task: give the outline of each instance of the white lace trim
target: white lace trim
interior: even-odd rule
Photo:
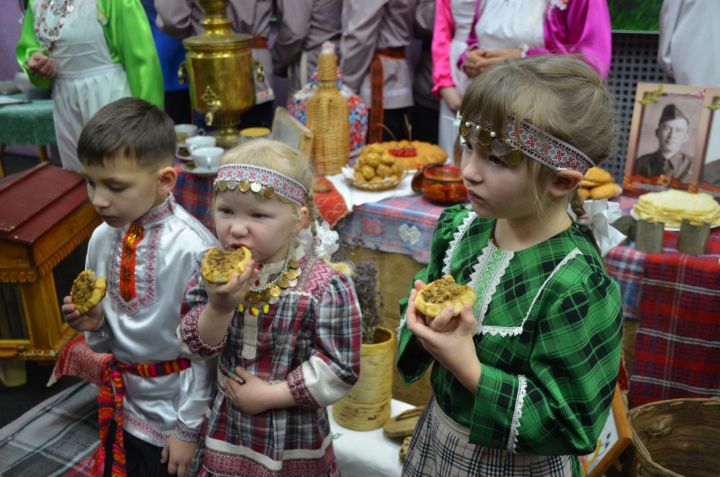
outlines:
[[[451,267],[453,255],[458,243],[465,234],[471,222],[475,219],[476,215],[475,212],[470,212],[458,229],[455,232],[447,250],[443,261],[442,276],[451,275]]]
[[[490,271],[491,275],[481,297],[481,302],[477,302],[473,309],[475,315],[478,322],[476,334],[480,333],[482,328],[482,324],[491,300],[495,293],[496,289],[508,266],[514,256],[514,252],[507,252],[497,248],[493,242],[489,241],[482,251],[470,277],[470,287],[477,292],[480,280],[484,275],[484,271]],[[496,260],[496,252],[500,251],[500,263],[495,266],[493,264]]]
[[[402,331],[406,328],[406,313],[403,313],[398,326],[396,330],[396,338],[399,345]]]
[[[478,332],[479,333],[486,333],[491,335],[510,336],[518,336],[522,333],[524,325],[533,309],[534,306],[547,285],[561,268],[571,260],[582,253],[579,249],[575,248],[565,257],[560,262],[542,284],[535,296],[522,322],[519,326],[512,327],[494,326],[480,326]]]
[[[527,378],[523,375],[519,375],[518,390],[514,409],[512,419],[509,437],[508,439],[507,450],[513,453],[516,452],[521,417],[527,390]]]

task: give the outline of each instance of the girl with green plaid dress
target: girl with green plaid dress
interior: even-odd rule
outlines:
[[[614,140],[613,110],[610,96],[596,72],[580,59],[566,56],[545,56],[512,61],[498,66],[480,76],[469,86],[461,108],[462,174],[471,206],[452,206],[439,218],[432,245],[431,263],[418,274],[409,298],[400,304],[405,314],[400,326],[397,367],[407,383],[419,379],[432,363],[431,383],[434,394],[414,433],[402,473],[407,476],[474,475],[503,477],[518,475],[564,476],[581,475],[577,456],[593,452],[611,406],[619,369],[622,326],[620,287],[606,273],[601,255],[589,231],[574,223],[567,211],[569,202],[577,215],[583,214],[576,190],[587,169],[610,156]],[[470,284],[478,300],[453,318],[451,306],[431,322],[416,311],[414,303],[419,288],[445,275],[452,275],[457,282]]]

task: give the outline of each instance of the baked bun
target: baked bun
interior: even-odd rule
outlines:
[[[73,303],[79,311],[81,315],[87,314],[91,309],[98,305],[105,295],[107,286],[105,277],[97,277],[93,270],[87,269],[79,274],[73,282],[70,293]]]
[[[427,318],[431,320],[435,318],[444,310],[449,306],[453,306],[453,316],[459,315],[465,305],[474,303],[476,299],[475,293],[471,287],[465,284],[458,284],[451,275],[447,275],[430,283],[417,293],[415,300],[416,309]]]
[[[585,175],[585,180],[591,181],[597,184],[600,184],[609,182],[613,182],[613,177],[610,172],[602,168],[598,167],[592,167],[588,169]]]
[[[590,194],[591,198],[595,200],[612,198],[618,195],[621,191],[621,187],[617,184],[613,182],[608,182],[610,183],[605,183],[590,189]]]
[[[227,283],[235,272],[238,276],[243,273],[245,269],[245,265],[252,259],[252,255],[249,249],[243,246],[238,249],[232,250],[225,250],[215,247],[211,248],[206,252],[201,265],[201,273],[203,278],[207,281],[214,284],[220,284]]]

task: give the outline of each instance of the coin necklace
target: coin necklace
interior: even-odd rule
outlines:
[[[277,303],[284,290],[291,289],[297,285],[299,276],[302,272],[298,258],[288,256],[285,263],[284,270],[277,275],[273,280],[267,283],[264,287],[251,289],[246,296],[245,300],[249,308],[249,313],[254,316],[259,316],[260,311],[266,314],[269,310],[270,305]],[[238,305],[238,311],[242,313],[246,310],[246,303]]]

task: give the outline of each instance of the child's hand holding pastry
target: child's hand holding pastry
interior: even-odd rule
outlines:
[[[411,292],[406,310],[406,320],[407,328],[412,332],[422,345],[425,350],[432,355],[434,359],[450,370],[467,389],[474,392],[480,377],[480,366],[473,338],[477,329],[477,322],[472,310],[472,304],[464,304],[458,317],[452,305],[445,307],[442,312],[430,321],[416,310],[416,298],[420,289],[424,288],[424,284],[416,280],[415,287]]]
[[[214,312],[221,315],[232,313],[243,300],[250,289],[257,273],[250,249],[242,247],[236,250],[225,250],[218,248],[212,248],[206,252],[201,265],[201,273],[206,283],[206,291],[208,295],[208,306]]]
[[[79,274],[73,282],[70,295],[65,297],[61,309],[64,321],[73,328],[79,331],[93,331],[99,328],[103,320],[102,309],[98,306],[104,297],[106,290],[106,279],[103,277],[98,277],[93,270],[87,269]]]

